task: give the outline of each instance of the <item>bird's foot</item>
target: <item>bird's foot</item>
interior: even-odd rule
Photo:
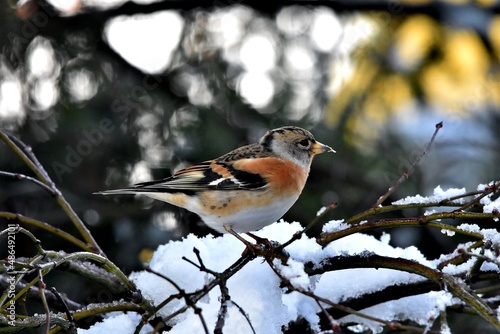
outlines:
[[[245,233],[256,241],[255,244],[248,241],[235,232],[232,228],[228,226],[224,226],[226,231],[234,236],[243,243],[244,243],[246,247],[242,254],[243,256],[249,254],[249,253],[255,255],[253,256],[262,255],[280,245],[273,241],[268,240],[268,239],[257,236],[249,232]]]

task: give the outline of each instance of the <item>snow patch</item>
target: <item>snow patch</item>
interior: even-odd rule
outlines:
[[[397,201],[391,203],[394,205],[419,204],[435,203],[447,199],[465,194],[466,192],[465,188],[450,188],[446,190],[442,190],[441,186],[437,186],[434,190],[433,195],[426,197],[419,195],[413,196],[409,196],[403,199]],[[461,204],[465,203],[464,199],[463,198],[453,201],[458,204]]]
[[[284,249],[291,255],[285,264],[275,261],[274,265],[290,282],[295,287],[312,292],[335,303],[385,289],[389,286],[424,280],[421,276],[396,270],[367,268],[337,270],[310,277],[304,270],[304,262],[319,266],[323,260],[336,256],[362,255],[374,253],[383,256],[408,259],[435,269],[439,261],[428,261],[416,247],[399,248],[390,245],[390,235],[385,233],[380,238],[358,233],[334,241],[324,247],[318,245],[315,239],[304,235]],[[320,308],[312,298],[286,288],[267,263],[258,258],[249,263],[227,281],[227,287],[231,300],[223,329],[224,333],[253,333],[245,317],[233,303],[238,304],[248,316],[256,333],[278,334],[292,321],[302,318],[308,321],[314,331],[320,331],[319,320]],[[209,236],[201,238],[191,235],[180,241],[175,241],[158,247],[150,263],[152,269],[170,278],[188,293],[200,290],[214,278],[181,258],[186,257],[197,263],[193,248],[197,248],[206,268],[221,273],[238,260],[245,246],[232,235],[226,234],[220,237]],[[448,305],[452,303],[452,296],[443,290],[386,302],[361,311],[367,314],[387,320],[412,320],[422,325],[427,325]],[[169,282],[149,272],[142,271],[130,274],[130,278],[152,304],[157,305],[178,292]],[[86,331],[80,330],[79,334],[122,333],[133,333],[141,317],[136,314],[120,314],[96,324]],[[221,292],[219,288],[214,288],[195,305],[201,309],[209,331],[213,332],[221,307],[220,303]],[[195,333],[204,332],[200,318],[191,308],[168,322],[172,328],[169,333]],[[282,243],[287,241],[303,227],[299,224],[281,221],[256,232],[260,236]],[[378,323],[350,315],[339,320],[340,323],[360,322],[359,328],[367,327],[377,333],[382,326]],[[185,306],[184,301],[175,299],[168,303],[158,312],[160,316],[167,316]],[[447,273],[467,272],[475,261],[471,260],[459,266],[448,265],[443,271]],[[324,232],[345,228],[343,221],[333,221],[325,225]],[[462,224],[460,228],[478,231],[478,226]],[[488,238],[495,239],[487,233]]]

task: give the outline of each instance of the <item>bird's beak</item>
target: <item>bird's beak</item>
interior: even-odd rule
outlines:
[[[326,145],[316,141],[311,147],[310,151],[312,155],[313,155],[330,152],[336,153],[336,151],[332,149],[332,148]]]

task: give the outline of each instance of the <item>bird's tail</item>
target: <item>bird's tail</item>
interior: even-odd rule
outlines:
[[[103,191],[95,192],[92,194],[101,195],[133,195],[138,194],[145,191],[138,188],[122,188],[124,189],[119,189],[107,190]]]

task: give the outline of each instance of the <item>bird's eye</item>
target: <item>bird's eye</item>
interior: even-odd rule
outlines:
[[[310,144],[310,141],[307,139],[303,139],[305,140],[302,140],[297,143],[299,147],[306,149],[309,148]]]

